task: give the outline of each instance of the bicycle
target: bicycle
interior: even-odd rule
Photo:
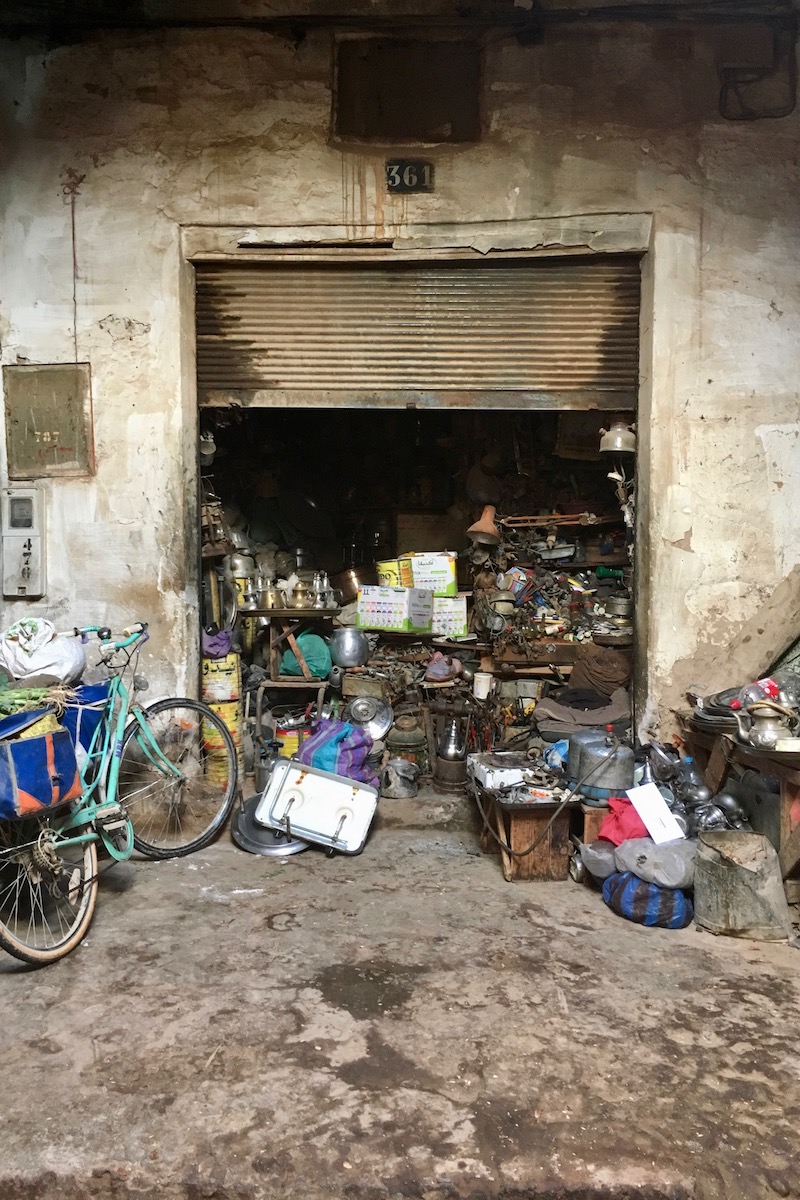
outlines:
[[[92,626],[73,630],[85,643],[95,633],[101,643],[100,660],[109,676],[100,686],[106,697],[93,711],[98,718],[84,748],[85,759],[80,768],[81,796],[66,806],[0,822],[0,948],[34,966],[54,962],[71,952],[86,935],[94,913],[98,888],[98,846],[103,848],[113,861],[125,861],[136,850],[149,859],[163,859],[186,855],[207,846],[221,831],[233,807],[238,787],[236,750],[230,733],[222,718],[202,702],[184,698],[163,699],[143,708],[134,695],[148,686],[135,671],[140,650],[149,637],[146,623],[136,623],[124,630],[117,641],[107,627]],[[93,690],[90,684],[77,693]]]

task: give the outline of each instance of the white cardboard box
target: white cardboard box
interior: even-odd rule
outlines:
[[[443,597],[435,595],[433,601],[432,632],[437,635],[451,637],[463,637],[468,634],[467,615],[467,596]]]
[[[432,633],[433,592],[416,588],[368,586],[359,589],[357,608],[357,628],[397,632]]]
[[[414,553],[401,556],[401,560],[410,561],[414,587],[432,591],[440,596],[456,597],[457,593],[457,560],[455,554],[445,553]]]

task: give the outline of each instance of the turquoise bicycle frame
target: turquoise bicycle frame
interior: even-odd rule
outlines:
[[[102,720],[93,734],[81,772],[82,796],[63,817],[54,816],[51,823],[58,832],[60,843],[65,846],[75,846],[99,840],[113,860],[124,861],[133,854],[133,828],[117,798],[118,783],[123,742],[130,712],[141,733],[140,746],[153,765],[177,778],[181,778],[181,772],[162,752],[152,737],[138,705],[131,703],[131,696],[120,672],[112,674]],[[116,826],[116,822],[108,821],[118,814],[129,824],[124,848],[119,849],[104,828],[104,821]],[[84,831],[68,837],[62,836],[75,828]],[[136,642],[141,635],[136,635],[129,639],[129,644]]]

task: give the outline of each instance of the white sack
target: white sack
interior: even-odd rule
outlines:
[[[693,884],[697,842],[686,839],[656,845],[650,837],[625,840],[615,850],[616,869],[621,872],[630,871],[644,881],[670,888],[691,888]]]
[[[85,649],[79,638],[72,636],[58,635],[52,623],[42,618],[25,618],[10,627],[0,638],[0,668],[14,681],[31,687],[46,686],[56,683],[73,684],[79,681],[86,667]]]

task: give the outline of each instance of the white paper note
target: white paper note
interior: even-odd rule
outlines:
[[[626,790],[627,795],[655,843],[659,845],[667,842],[683,839],[685,835],[674,816],[670,811],[655,783],[648,783]]]

